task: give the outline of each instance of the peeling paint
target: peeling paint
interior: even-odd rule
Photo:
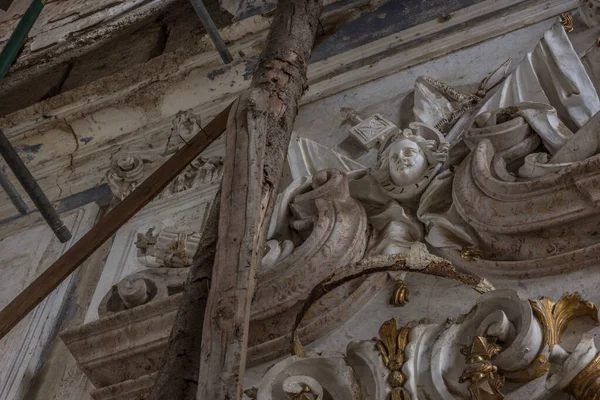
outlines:
[[[31,153],[36,154],[40,151],[43,146],[43,144],[35,144],[33,145],[21,144],[16,146],[16,149],[21,152],[26,153]]]
[[[221,68],[220,68],[210,71],[207,75],[207,77],[211,80],[215,80],[215,78],[221,75],[223,75],[230,71],[231,67],[230,66],[226,66]]]
[[[244,80],[248,80],[252,79],[253,73],[258,61],[258,56],[252,56],[245,61],[245,66],[244,75],[243,73]]]

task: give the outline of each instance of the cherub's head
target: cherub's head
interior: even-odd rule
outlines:
[[[379,157],[379,166],[373,171],[373,175],[386,191],[390,192],[400,188],[402,194],[406,188],[407,192],[413,192],[426,182],[433,178],[433,170],[446,160],[448,152],[448,147],[441,134],[436,130],[421,124],[411,124],[411,129],[407,129],[391,138],[384,144],[382,152]],[[432,139],[421,136],[422,132]]]

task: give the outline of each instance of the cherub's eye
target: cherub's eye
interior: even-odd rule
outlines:
[[[416,152],[415,150],[411,148],[407,148],[406,150],[405,148],[403,152],[405,156],[412,156],[416,154]]]

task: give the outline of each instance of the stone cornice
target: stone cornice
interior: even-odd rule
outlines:
[[[242,22],[254,25],[255,33],[232,44],[230,48],[235,57],[234,64],[221,67],[216,51],[187,57],[180,53],[162,55],[142,65],[55,97],[5,117],[0,122],[50,199],[54,201],[100,185],[114,155],[120,152],[160,153],[167,140],[173,118],[181,110],[190,109],[205,122],[218,113],[250,83],[249,78],[265,37],[269,22],[260,16]],[[434,20],[405,30],[313,64],[309,68],[309,90],[303,98],[304,105],[407,68],[544,20],[576,7],[577,1],[533,0],[516,3],[511,0],[497,1],[485,1],[458,11],[446,22]],[[0,220],[17,215],[8,201],[4,197],[0,209]],[[253,31],[246,26],[243,31]]]

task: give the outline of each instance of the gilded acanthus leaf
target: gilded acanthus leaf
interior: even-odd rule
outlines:
[[[390,400],[406,400],[410,399],[409,393],[403,388],[406,378],[401,371],[403,365],[405,361],[404,351],[408,343],[408,337],[411,330],[407,327],[403,327],[398,330],[396,320],[393,318],[382,324],[379,331],[379,338],[375,340],[376,346],[382,357],[384,364],[389,370],[388,383],[392,390],[389,396]]]
[[[545,340],[551,350],[557,344],[561,342],[561,337],[569,323],[575,319],[585,317],[591,318],[594,322],[599,323],[598,310],[596,305],[588,301],[583,300],[579,293],[565,294],[556,304],[547,298],[543,298],[538,301],[530,301],[531,306],[539,322],[542,326]]]

